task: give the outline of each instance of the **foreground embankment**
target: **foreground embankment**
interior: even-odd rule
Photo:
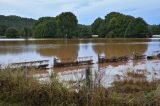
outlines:
[[[46,106],[60,106],[96,106],[138,106],[142,105],[147,106],[159,106],[160,104],[160,100],[159,102],[160,96],[160,80],[154,78],[150,81],[147,81],[145,73],[145,71],[128,71],[121,77],[117,76],[111,87],[107,88],[105,88],[101,85],[88,80],[89,79],[84,80],[81,82],[82,84],[78,86],[80,88],[72,88],[65,85],[59,81],[59,80],[55,73],[51,76],[49,81],[40,81],[35,78],[36,77],[29,76],[25,76],[25,72],[19,69],[13,71],[12,69],[2,69],[4,70],[0,70],[0,105],[13,105],[17,106],[18,105],[23,106],[21,105]]]

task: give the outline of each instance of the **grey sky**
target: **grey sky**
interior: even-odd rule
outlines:
[[[15,15],[32,18],[38,19],[39,17],[48,16],[55,16],[61,13],[62,12],[70,11],[74,13],[77,17],[79,21],[79,23],[84,24],[91,24],[97,17],[101,17],[102,18],[107,14],[110,12],[114,11],[123,13],[128,15],[132,15],[136,17],[141,17],[145,19],[149,24],[160,24],[160,0],[0,0],[0,14],[3,15]]]

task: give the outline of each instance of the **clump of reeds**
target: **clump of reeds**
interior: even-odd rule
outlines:
[[[113,82],[113,86],[109,88],[110,94],[114,94],[110,97],[114,99],[116,103],[118,103],[122,105],[137,105],[135,106],[142,105],[153,105],[157,106],[160,105],[157,100],[157,98],[160,98],[160,97],[156,95],[160,94],[157,91],[158,88],[160,84],[160,80],[156,80],[148,81],[147,78],[146,74],[146,70],[136,70],[131,71],[128,71],[123,75],[121,79],[119,78],[117,79],[120,79]],[[122,101],[124,102],[119,102]],[[113,96],[114,95],[116,96]]]

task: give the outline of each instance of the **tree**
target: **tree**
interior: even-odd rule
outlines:
[[[35,26],[43,22],[54,19],[54,17],[43,17],[39,18],[37,22],[36,21]]]
[[[150,25],[149,27],[151,35],[159,35],[160,33],[160,24],[158,25]]]
[[[130,25],[129,25],[126,33],[126,37],[133,38],[140,38],[151,37],[149,35],[149,31],[147,23],[141,18],[137,18],[135,19],[134,19]]]
[[[82,25],[78,25],[78,31],[79,29],[78,33],[78,37],[83,38],[90,38],[92,34],[91,27],[92,26]]]
[[[123,38],[127,37],[132,38],[136,38],[149,37],[149,31],[147,23],[141,18],[135,18],[131,16],[126,15],[116,12],[112,12],[106,15],[104,20],[100,19],[101,18],[96,19],[94,23],[92,25],[92,31],[93,33],[101,35],[101,37],[113,37],[111,38],[119,37]]]
[[[29,18],[25,18],[13,15],[9,16],[0,15],[0,34],[2,29],[4,34],[4,28],[3,30],[1,26],[5,26],[6,28],[5,27],[5,31],[7,27],[8,28],[11,27],[15,29],[19,32],[20,32],[19,36],[24,37],[22,36],[26,37],[22,34],[24,34],[24,29],[27,29],[28,31],[27,30],[27,34],[29,30],[30,31],[31,31],[36,21],[36,20]],[[26,36],[30,36],[32,35],[28,35]]]
[[[99,18],[97,18],[93,23],[91,26],[92,27],[91,30],[92,28],[92,33],[95,35],[100,35],[100,28],[103,23],[103,19]]]
[[[4,36],[5,34],[5,32],[7,28],[5,25],[0,25],[0,36]]]
[[[112,12],[108,14],[105,16],[105,24],[107,24],[106,31],[106,37],[113,37],[111,38],[120,37],[125,37],[126,30],[128,27],[128,26],[134,17],[130,16],[127,16],[120,13],[114,12]]]
[[[31,37],[32,33],[31,29],[29,29],[25,27],[24,27],[22,31],[20,33],[21,37],[26,38]]]
[[[33,33],[33,37],[60,37],[58,38],[62,37],[66,37],[66,36],[70,38],[73,37],[77,37],[78,31],[78,21],[76,17],[73,13],[69,12],[64,12],[66,13],[62,13],[55,18],[53,17],[43,17],[41,18],[36,22],[32,32]]]
[[[5,33],[6,37],[9,38],[17,38],[19,35],[19,33],[16,29],[12,28],[8,28]]]
[[[53,18],[47,18],[49,17],[46,18],[42,17],[44,18],[40,18],[35,25],[33,29],[33,33],[32,31],[33,35],[33,37],[42,38],[56,37],[57,33],[57,24],[56,19],[52,17]]]
[[[64,12],[62,13],[56,17],[56,18],[58,25],[58,31],[57,35],[59,35],[59,37],[63,37],[68,36],[69,38],[72,37],[76,37],[77,35],[78,22],[77,18],[73,13],[69,12]]]

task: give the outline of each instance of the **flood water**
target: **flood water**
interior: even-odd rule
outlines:
[[[78,57],[82,57],[91,56],[94,61],[94,63],[98,63],[97,62],[98,57],[97,56],[98,54],[103,55],[109,58],[113,56],[122,56],[126,55],[130,56],[134,53],[144,54],[149,55],[154,55],[158,53],[160,53],[160,39],[156,38],[157,39],[92,39],[82,40],[84,39],[76,40],[71,40],[49,39],[43,39],[39,40],[35,39],[26,40],[20,39],[0,39],[0,63],[4,66],[11,63],[20,62],[30,61],[43,60],[50,60],[49,65],[51,68],[53,65],[53,58],[55,57],[59,59],[61,60],[59,61],[64,61],[68,59],[77,59]],[[118,73],[123,70],[127,69],[129,67],[133,67],[137,69],[145,69],[149,71],[155,70],[159,70],[158,73],[160,73],[160,60],[155,60],[149,61],[145,60],[145,61],[130,62],[124,63],[104,64],[98,65],[99,64],[95,64],[91,67],[94,67],[94,70],[100,69],[104,70],[103,72],[107,78],[103,79],[106,80],[111,80],[109,76],[110,75],[114,75]],[[67,69],[61,69],[56,71],[61,72],[61,76],[62,79],[67,77],[67,79],[69,75],[63,74],[62,73],[63,72],[67,71]],[[70,68],[68,72],[72,71]],[[78,68],[77,71],[79,70]]]

